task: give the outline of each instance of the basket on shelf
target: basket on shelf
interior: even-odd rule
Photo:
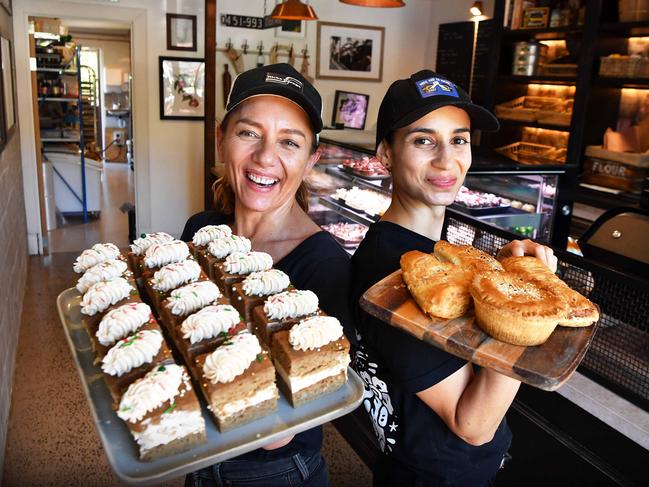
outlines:
[[[618,0],[619,20],[621,22],[629,22],[649,20],[649,0]]]
[[[496,149],[494,150],[514,160],[523,164],[551,164],[553,161],[552,156],[556,149],[551,146],[523,141],[519,141]]]
[[[649,59],[641,56],[630,56],[614,54],[600,58],[600,64],[599,75],[605,77],[628,78],[649,78]]]
[[[543,96],[535,96],[527,95],[495,106],[495,112],[498,117],[504,119],[526,122],[540,122],[550,124],[569,126],[572,114],[572,99],[566,100]]]

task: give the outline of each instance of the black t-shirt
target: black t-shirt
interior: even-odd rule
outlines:
[[[291,282],[296,288],[312,290],[318,296],[320,309],[340,320],[346,332],[351,329],[351,314],[348,298],[350,290],[350,263],[349,256],[328,232],[321,231],[307,238],[281,260],[274,263],[274,268],[281,270],[289,276]],[[277,458],[290,457],[297,453],[309,456],[321,450],[323,436],[322,427],[316,427],[295,436],[289,444],[281,448],[273,450],[259,449],[240,456],[237,460],[260,461]],[[182,233],[181,240],[190,241],[196,231],[207,225],[228,224],[232,222],[232,217],[213,211],[204,211],[193,216],[188,220]]]
[[[417,397],[416,393],[433,386],[461,368],[466,362],[442,350],[425,343],[403,331],[386,324],[362,311],[357,303],[361,295],[371,286],[400,267],[400,256],[408,250],[417,250],[429,253],[433,251],[434,241],[391,222],[379,222],[372,225],[352,259],[352,303],[357,330],[357,345],[352,356],[352,365],[366,383],[365,408],[369,414],[381,449],[399,464],[435,485],[455,485],[478,486],[484,484],[495,475],[511,440],[511,432],[503,420],[492,441],[479,447],[469,445],[453,433],[433,410]]]

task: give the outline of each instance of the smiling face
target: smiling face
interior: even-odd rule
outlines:
[[[422,203],[428,206],[446,206],[452,203],[464,180],[471,163],[470,132],[470,118],[463,109],[453,106],[445,106],[431,112],[409,125],[395,131],[390,143],[382,142],[377,152],[379,159],[387,166],[391,168],[395,193],[401,198],[414,203]]]
[[[220,127],[217,134],[219,156],[225,163],[227,179],[234,192],[237,206],[254,211],[264,212],[291,206],[295,201],[295,194],[304,178],[319,158],[319,152],[311,153],[314,135],[307,115],[299,106],[288,99],[276,96],[264,95],[249,98],[228,115],[227,124],[223,132]]]

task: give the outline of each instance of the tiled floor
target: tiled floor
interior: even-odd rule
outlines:
[[[103,217],[95,229],[79,228],[57,243],[57,248],[75,251],[55,253],[47,257],[30,256],[26,292],[19,341],[3,476],[3,485],[7,487],[40,486],[115,486],[121,484],[112,472],[97,435],[71,355],[56,312],[56,295],[76,282],[71,265],[80,250],[98,241],[112,241],[123,247],[127,242],[120,240],[128,232],[124,226],[107,228],[111,223],[106,216],[110,213],[102,209]],[[371,485],[370,471],[331,425],[325,425],[325,442],[323,451],[329,466],[333,486],[350,487]],[[128,177],[128,173],[109,170],[105,188],[123,191],[124,187],[109,176],[119,175]],[[106,190],[103,201],[121,204],[115,195]],[[181,478],[161,485],[178,486],[183,484]]]

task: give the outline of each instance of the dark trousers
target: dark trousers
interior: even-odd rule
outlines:
[[[298,453],[291,457],[261,462],[230,460],[205,468],[187,475],[185,482],[185,487],[242,487],[246,486],[259,487],[329,487],[329,476],[325,461],[320,452],[309,458],[305,458]]]

